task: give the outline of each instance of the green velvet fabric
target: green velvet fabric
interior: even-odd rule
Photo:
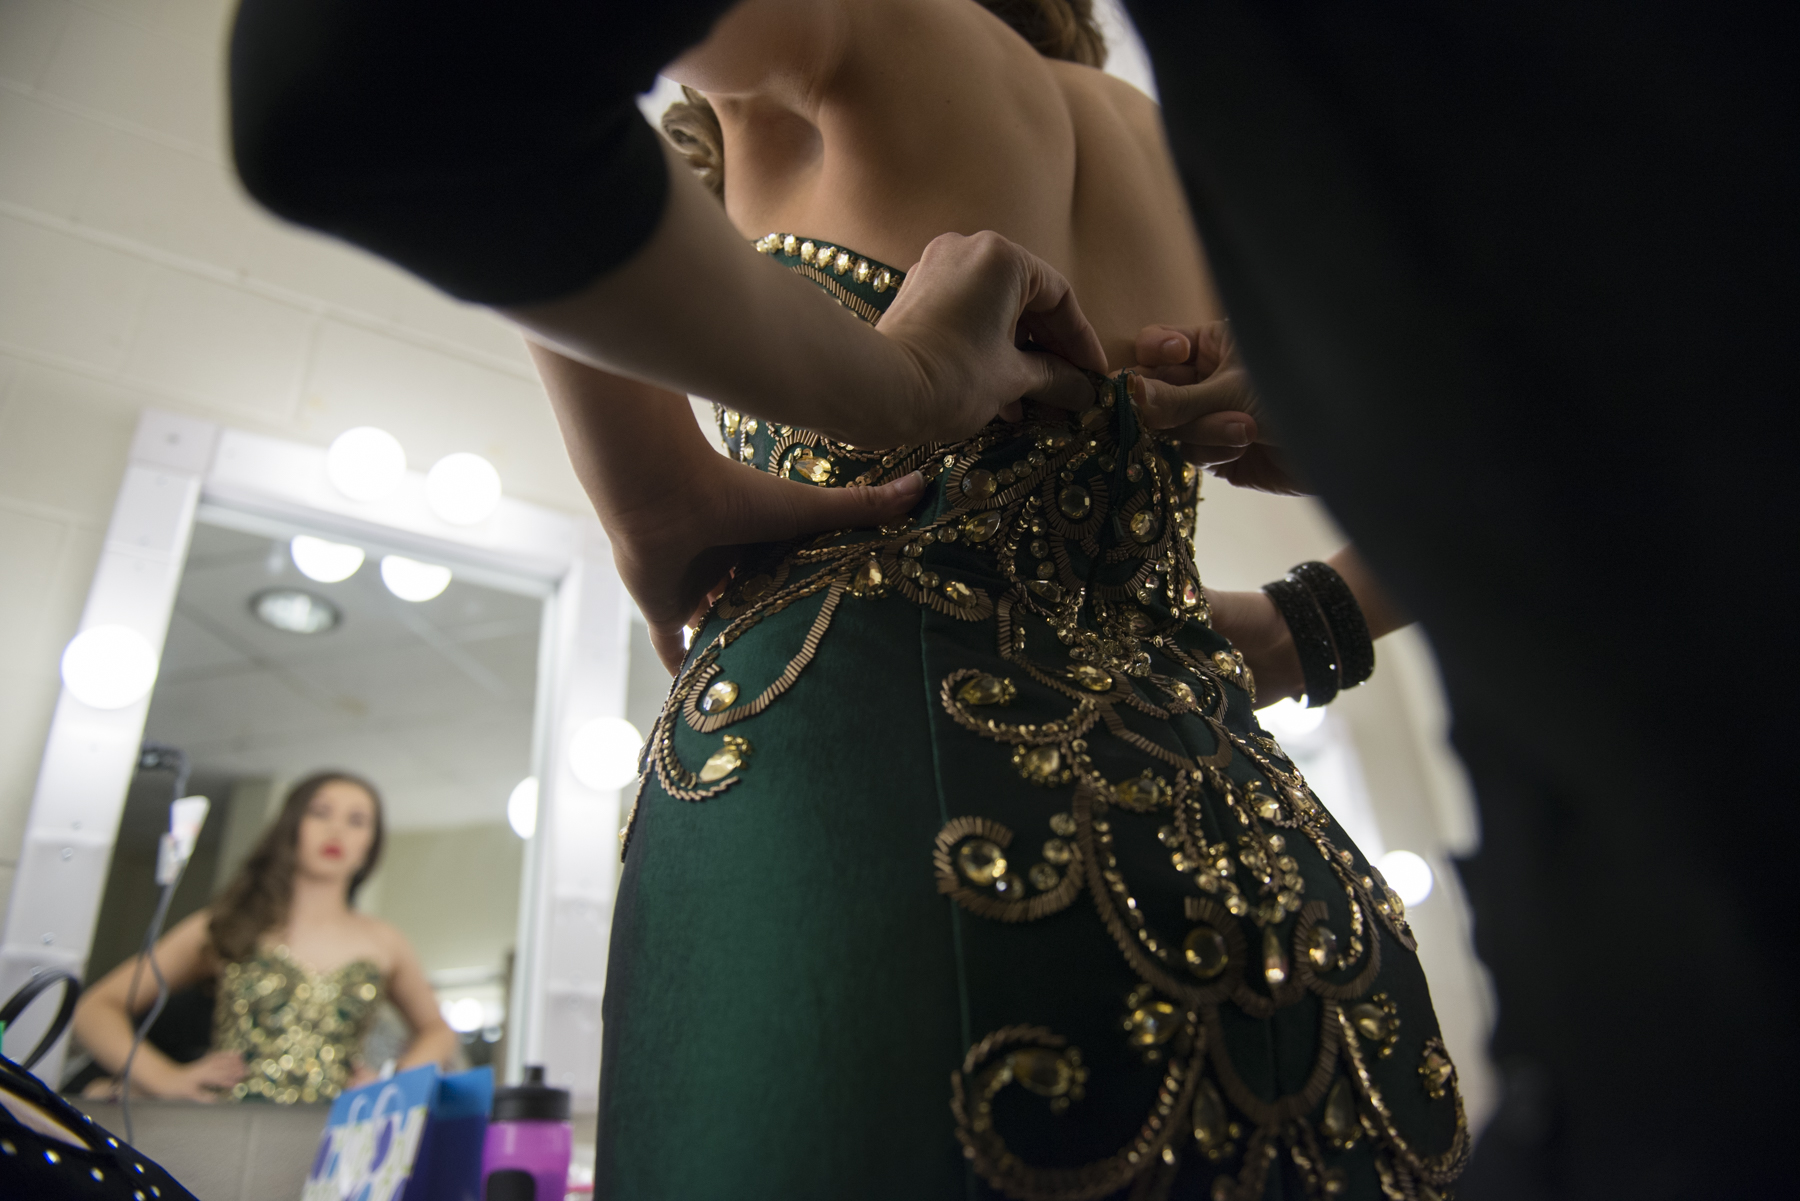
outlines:
[[[707,647],[769,593],[845,567],[805,562],[797,547],[764,547],[702,629],[656,736],[687,771],[698,771],[729,734],[748,743],[724,790],[703,800],[679,799],[654,770],[637,798],[616,911],[606,994],[597,1196],[608,1198],[874,1198],[1383,1196],[1382,1178],[1406,1197],[1442,1195],[1460,1160],[1460,1105],[1453,1086],[1434,1099],[1420,1070],[1438,1026],[1395,899],[1327,815],[1271,785],[1249,752],[1260,748],[1278,772],[1290,766],[1261,734],[1226,644],[1182,598],[1182,568],[1122,603],[1116,590],[1145,565],[1129,517],[1150,511],[1154,538],[1191,520],[1194,486],[1136,425],[1124,388],[1106,384],[1107,409],[1085,426],[1053,413],[989,432],[981,445],[933,448],[932,464],[977,454],[981,470],[1024,466],[1041,507],[1005,509],[1029,522],[1070,482],[1088,489],[1099,512],[1090,541],[1057,539],[1088,592],[1076,620],[1091,626],[1130,611],[1170,633],[1166,649],[1145,644],[1147,676],[1110,668],[1112,712],[1125,730],[1191,765],[1185,770],[1097,721],[1080,742],[1061,741],[1099,790],[1029,778],[1007,743],[959,723],[945,699],[945,678],[972,668],[1012,684],[1007,704],[962,707],[965,715],[1010,725],[1056,723],[1087,704],[1056,622],[1024,612],[1038,561],[1022,526],[1011,580],[988,542],[937,540],[915,559],[920,569],[998,600],[1010,595],[1017,640],[1003,653],[997,614],[926,602],[896,586],[814,592],[761,617],[715,655],[741,706],[781,680],[834,595],[838,603],[812,657],[767,709],[712,733],[694,729],[680,702],[706,682],[692,672]],[[1171,802],[1137,813],[1107,789],[1149,771],[1168,786],[1187,778],[1201,836],[1240,857],[1247,826],[1220,791],[1259,781],[1258,797],[1282,797],[1280,829],[1305,901],[1325,903],[1323,922],[1347,945],[1358,895],[1365,943],[1379,942],[1380,972],[1349,999],[1268,981],[1257,924],[1226,913],[1171,846]],[[1049,841],[1076,848],[1080,892],[1061,910],[1016,922],[983,915],[1000,894],[933,859],[940,830],[966,816],[1004,825],[1014,896],[1046,894],[1026,869],[1050,862]],[[1198,988],[1181,949],[1197,902],[1214,904],[1206,921],[1233,930],[1232,971],[1254,1000],[1199,1003],[1151,985],[1120,945],[1154,937],[1169,976]],[[1225,1090],[1218,1051],[1241,1086],[1268,1103],[1341,1081],[1364,1119],[1333,1146],[1324,1098],[1261,1124],[1227,1099],[1228,1146],[1195,1138],[1197,1088]],[[726,419],[735,455],[797,478],[792,447],[833,463],[832,485],[901,470],[795,432]],[[895,294],[851,256],[816,267],[777,238],[757,248],[880,311]],[[934,478],[908,529],[955,527],[982,507],[947,469]],[[1378,996],[1399,1019],[1392,1038],[1359,1038],[1366,1085],[1332,1029]],[[1050,431],[1099,448],[1067,478],[1028,463]],[[1104,870],[1115,873],[1145,919],[1146,936],[1103,916]],[[1176,1034],[1148,1047],[1130,1015],[1160,1001]],[[978,1081],[996,1082],[987,1115],[1004,1151],[970,1136]],[[1065,1058],[1042,1092],[1014,1079],[1028,1074],[1032,1044]],[[890,547],[910,532],[837,534],[814,547]],[[1277,907],[1283,955],[1305,955],[1297,914]],[[1369,949],[1354,964],[1319,969],[1308,978],[1343,986],[1368,964]],[[1196,1079],[1159,1096],[1172,1061],[1202,1063]],[[1240,860],[1231,865],[1249,903],[1274,904]],[[1216,720],[1169,704],[1178,679]],[[1061,837],[1051,824],[1074,812],[1085,814],[1081,837]],[[1306,827],[1351,856],[1333,868]],[[889,586],[909,555],[881,558]],[[1148,1133],[1150,1151],[1131,1163],[1128,1149]],[[1209,775],[1224,742],[1238,748]]]

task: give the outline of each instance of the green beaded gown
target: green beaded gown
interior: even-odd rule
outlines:
[[[832,488],[924,471],[929,487],[909,521],[756,550],[701,627],[652,734],[629,825],[605,991],[597,1196],[622,1199],[982,1199],[1444,1197],[1468,1155],[1467,1123],[1401,905],[1256,721],[1243,657],[1212,629],[1190,552],[1198,478],[1164,440],[1138,426],[1123,381],[1096,381],[1099,403],[1080,417],[1045,411],[956,443],[861,452],[806,431],[719,412],[729,453],[782,477]],[[773,233],[755,244],[871,323],[899,288],[901,274],[840,248]]]

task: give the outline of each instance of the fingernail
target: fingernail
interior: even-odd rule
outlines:
[[[915,495],[923,491],[925,485],[923,477],[920,472],[915,471],[900,479],[895,481],[891,485],[897,493],[903,496]]]
[[[1141,403],[1144,399],[1144,388],[1143,377],[1134,371],[1127,376],[1127,389],[1133,400]]]
[[[1229,445],[1238,446],[1243,446],[1248,444],[1250,440],[1247,431],[1247,427],[1242,423],[1235,422],[1227,424],[1226,431]]]
[[[1173,355],[1184,349],[1184,339],[1172,336],[1162,342],[1160,348],[1166,355]]]

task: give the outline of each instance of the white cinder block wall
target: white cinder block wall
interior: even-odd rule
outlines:
[[[375,423],[397,434],[417,466],[455,450],[475,450],[496,463],[512,495],[579,513],[586,507],[517,336],[488,314],[454,304],[379,261],[277,224],[244,200],[226,164],[221,55],[231,7],[225,0],[0,0],[0,624],[11,652],[0,659],[0,905],[4,904],[58,683],[56,662],[79,617],[139,409],[150,405],[322,446],[346,427]],[[1353,728],[1387,845],[1416,849],[1442,870],[1448,852],[1468,849],[1469,806],[1442,747],[1441,708],[1419,647],[1384,647],[1384,672],[1339,708]],[[1329,524],[1311,504],[1234,493],[1214,482],[1199,522],[1202,574],[1215,586],[1250,587],[1338,544]],[[1488,1109],[1489,1077],[1480,1049],[1489,1016],[1458,893],[1448,880],[1414,916],[1449,1041],[1476,1117]]]
[[[495,462],[511,495],[574,512],[586,507],[517,334],[483,311],[459,306],[374,259],[278,224],[241,196],[225,153],[222,49],[232,6],[222,0],[0,0],[0,622],[11,652],[0,660],[0,905],[4,905],[58,683],[57,661],[79,618],[138,413],[146,405],[193,414],[233,426],[322,445],[350,426],[375,423],[395,433],[421,468],[453,450],[474,450]]]

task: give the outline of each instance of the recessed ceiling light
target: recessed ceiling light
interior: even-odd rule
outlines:
[[[430,600],[441,594],[452,580],[452,572],[449,567],[426,563],[395,555],[384,556],[380,563],[380,572],[384,583],[393,595],[410,602],[422,602]]]
[[[326,599],[298,589],[278,588],[257,593],[250,599],[250,609],[254,616],[268,626],[286,632],[305,634],[323,633],[337,626],[342,619],[339,610]]]
[[[453,525],[473,525],[485,520],[498,508],[503,493],[498,471],[485,458],[472,453],[460,452],[443,457],[428,472],[426,483],[427,504],[441,520]]]
[[[365,558],[363,549],[353,545],[333,542],[309,535],[298,535],[291,540],[290,553],[296,567],[310,579],[324,583],[336,583],[348,578],[359,569]]]
[[[403,447],[393,435],[377,427],[358,427],[346,431],[334,439],[328,451],[326,463],[327,476],[337,489],[352,500],[362,501],[378,500],[397,492],[406,475],[406,457]]]

